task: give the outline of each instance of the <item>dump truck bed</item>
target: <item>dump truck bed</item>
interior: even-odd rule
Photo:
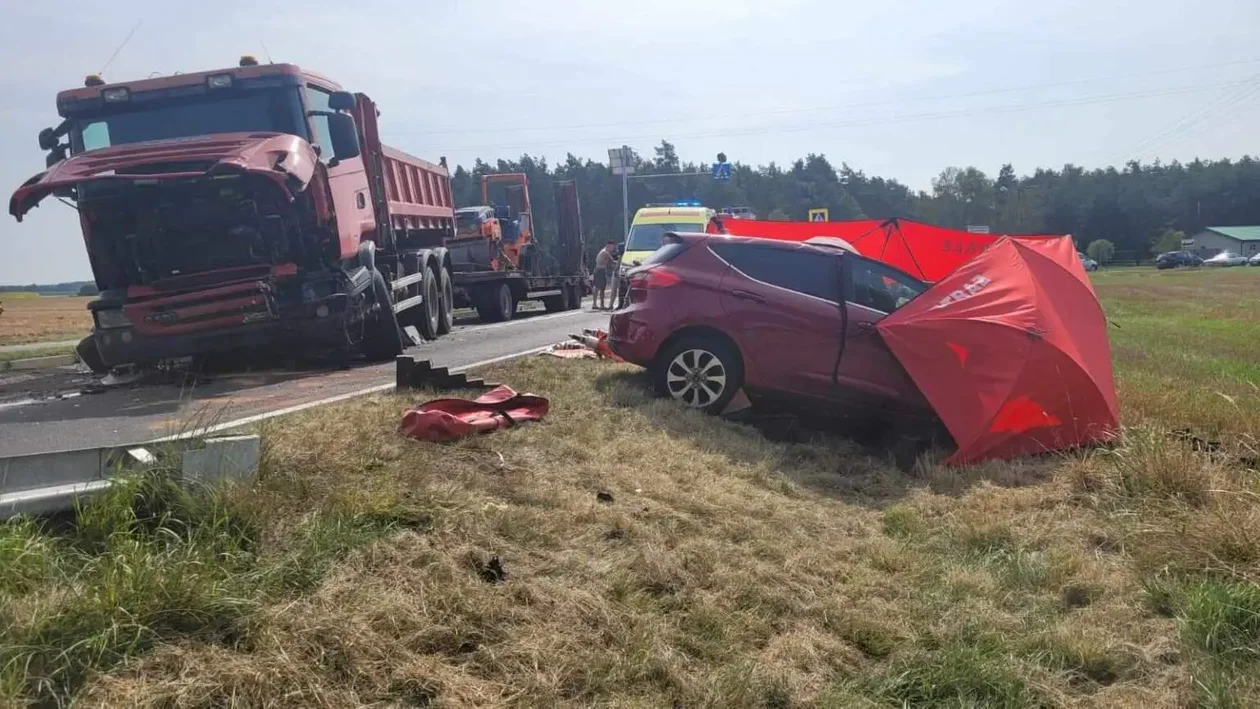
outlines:
[[[355,115],[365,141],[362,150],[372,192],[372,196],[378,227],[388,226],[402,234],[418,231],[440,230],[453,236],[455,227],[454,204],[450,188],[449,169],[443,164],[436,164],[383,144],[380,139],[377,117],[379,113],[374,103],[364,94],[358,94]]]

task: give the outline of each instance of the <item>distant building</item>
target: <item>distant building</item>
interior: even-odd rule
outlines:
[[[1190,250],[1205,258],[1212,256],[1223,251],[1229,251],[1249,257],[1260,252],[1260,226],[1215,226],[1206,228],[1192,236],[1189,240],[1192,244]]]

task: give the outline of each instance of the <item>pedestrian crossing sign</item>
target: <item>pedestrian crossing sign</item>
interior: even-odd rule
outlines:
[[[818,209],[810,209],[808,213],[808,220],[811,222],[824,222],[829,221],[829,210],[826,208],[820,208]]]

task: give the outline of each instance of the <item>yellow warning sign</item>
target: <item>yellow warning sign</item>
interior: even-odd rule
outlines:
[[[824,222],[829,221],[829,210],[826,208],[819,208],[817,209],[810,209],[808,212],[808,220],[812,222]]]

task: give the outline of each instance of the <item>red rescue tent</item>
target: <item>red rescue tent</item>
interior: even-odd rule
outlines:
[[[820,236],[841,238],[852,244],[859,253],[889,264],[925,281],[932,282],[939,281],[1002,237],[988,234],[978,234],[935,226],[898,218],[882,220],[865,220],[826,222],[787,222],[729,219],[720,219],[721,232],[737,236],[748,236],[795,241],[803,241]],[[1019,239],[1036,239],[1057,238],[1048,236],[1020,236]],[[720,227],[715,223],[709,230],[717,232]]]
[[[1119,432],[1118,410],[1105,317],[1069,236],[1034,239],[1002,238],[877,325],[881,335],[944,422],[959,447],[947,463],[968,463],[989,458],[1007,458],[1112,441]]]

